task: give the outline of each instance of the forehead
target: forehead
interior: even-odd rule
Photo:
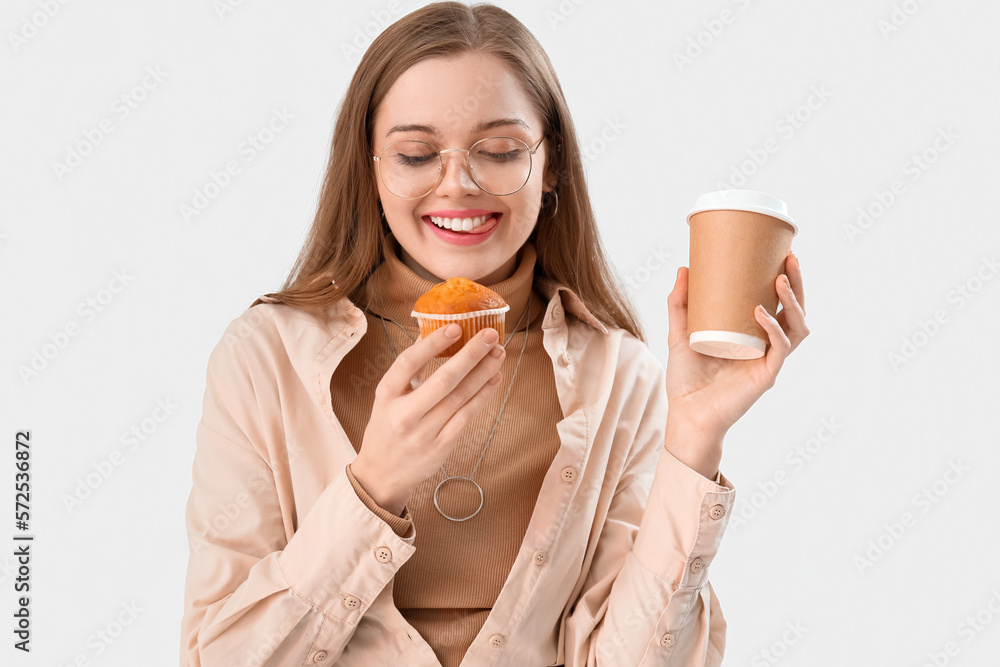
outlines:
[[[541,121],[528,95],[512,71],[495,56],[479,53],[467,53],[458,56],[426,59],[413,65],[395,81],[375,113],[373,128],[376,142],[383,138],[389,129],[400,124],[421,124],[433,126],[443,135],[469,134],[478,123],[499,118],[520,118],[528,124],[531,134],[537,134],[542,128]]]

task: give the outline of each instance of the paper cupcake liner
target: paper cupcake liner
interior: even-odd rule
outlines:
[[[440,320],[449,322],[472,318],[506,313],[511,308],[507,305],[502,307],[493,309],[487,309],[462,313],[445,314],[431,313],[423,313],[413,310],[410,315],[419,319]]]
[[[498,332],[500,340],[503,341],[505,334],[505,319],[504,315],[509,309],[509,305],[501,308],[477,311],[466,313],[444,314],[430,314],[413,312],[412,314],[418,321],[421,337],[429,336],[434,330],[453,322],[459,325],[462,329],[462,334],[456,342],[438,355],[439,358],[453,356],[482,329],[493,328]]]

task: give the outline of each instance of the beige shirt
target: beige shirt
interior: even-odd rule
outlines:
[[[275,303],[256,305],[231,322],[210,356],[186,519],[190,548],[182,624],[180,665],[223,667],[246,665],[439,666],[433,650],[393,604],[392,585],[395,573],[415,553],[414,534],[400,536],[359,498],[345,472],[356,453],[331,408],[330,379],[339,362],[368,330],[365,315],[345,298],[320,316]],[[725,643],[725,622],[707,575],[733,508],[735,489],[721,473],[716,484],[681,463],[662,447],[667,407],[663,367],[645,345],[622,330],[605,328],[570,289],[536,277],[536,289],[546,297],[542,343],[551,360],[563,419],[556,424],[561,443],[545,476],[534,511],[507,579],[462,665],[545,666],[720,665]],[[655,472],[650,491],[647,473]]]

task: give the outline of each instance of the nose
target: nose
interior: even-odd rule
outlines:
[[[457,199],[468,194],[473,195],[479,193],[480,189],[471,176],[468,166],[467,152],[454,150],[446,150],[441,152],[442,166],[442,175],[435,192],[440,196]]]

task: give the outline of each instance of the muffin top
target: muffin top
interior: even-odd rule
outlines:
[[[413,306],[414,313],[441,314],[457,314],[477,311],[504,308],[508,306],[505,300],[497,293],[473,281],[459,277],[453,277],[442,283],[439,283],[419,297]]]

